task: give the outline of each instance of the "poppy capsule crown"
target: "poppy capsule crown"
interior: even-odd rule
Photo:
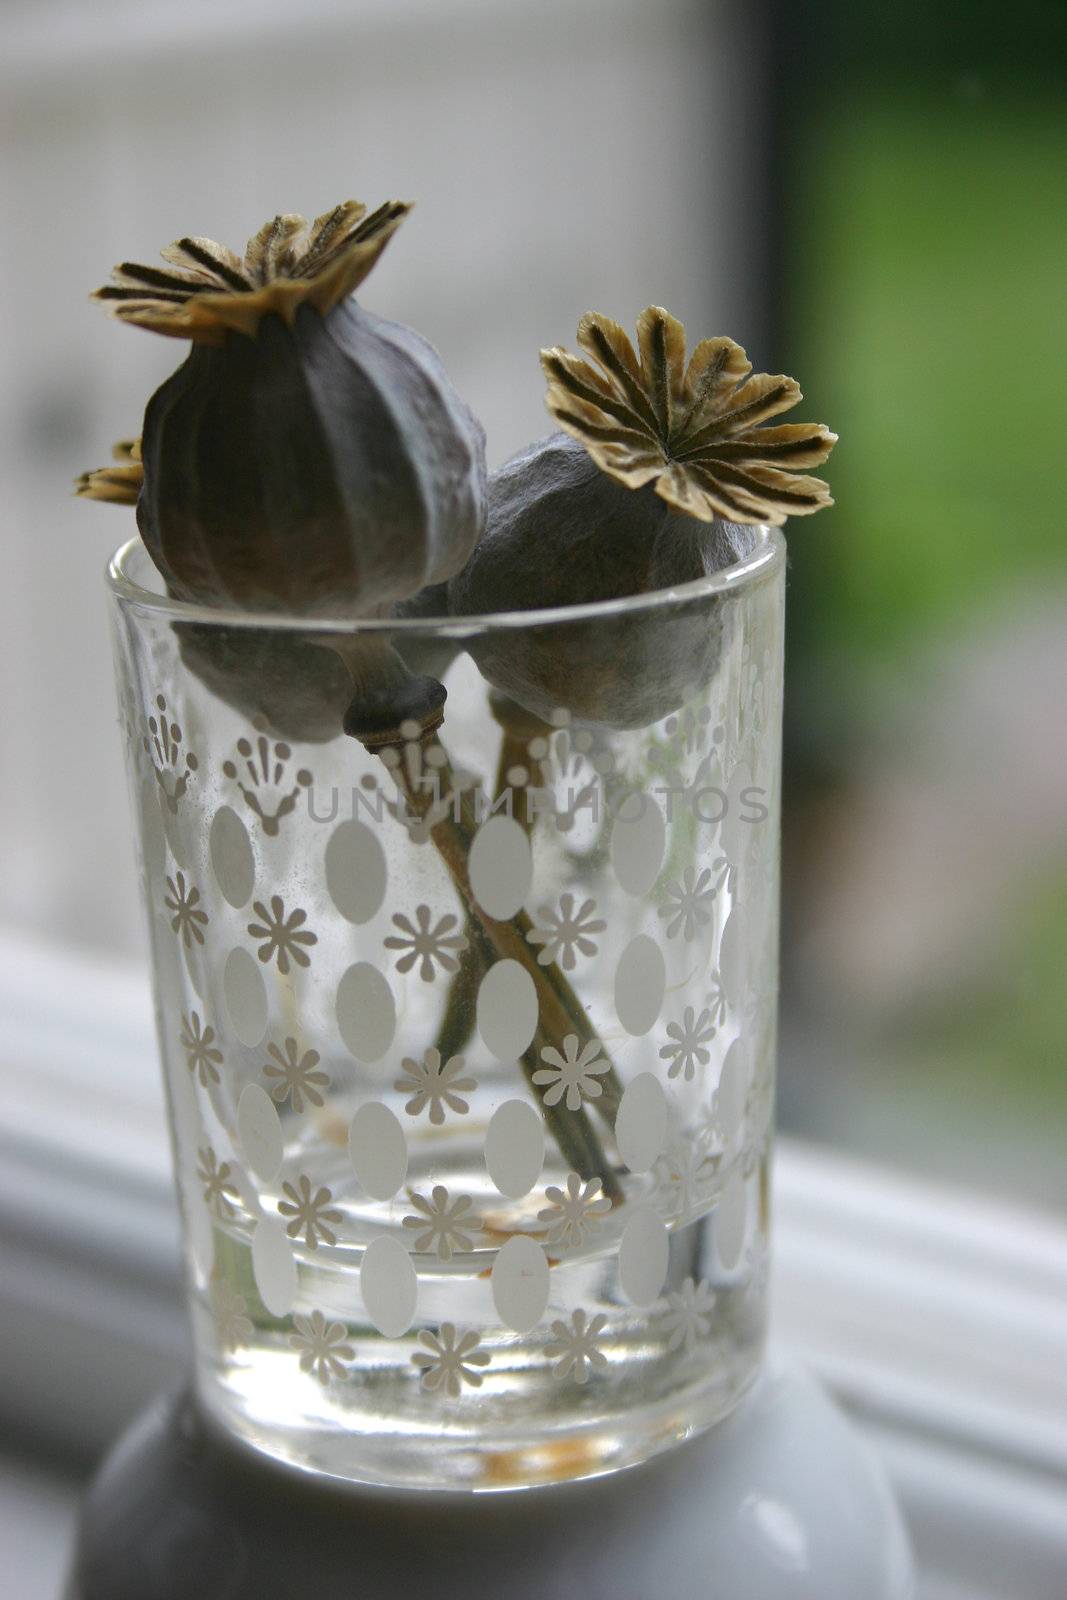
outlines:
[[[750,554],[759,539],[753,524],[781,524],[789,514],[808,514],[832,502],[826,484],[791,470],[825,461],[837,438],[821,424],[763,425],[801,399],[798,384],[786,376],[753,375],[743,349],[727,337],[702,340],[686,363],[685,330],[667,311],[652,305],[638,318],[636,350],[621,325],[592,312],[578,324],[582,357],[558,347],[542,351],[549,412],[562,430],[527,448],[492,476],[487,533],[449,589],[451,606],[460,613],[587,604],[636,596],[698,580]],[[502,643],[491,637],[472,646],[482,671],[496,687],[541,717],[566,704],[577,719],[619,727],[644,726],[675,709],[714,672],[721,654],[721,613],[677,606],[670,614],[629,613],[571,627],[567,652],[539,647],[536,637]]]
[[[434,349],[413,330],[368,314],[351,299],[410,208],[390,201],[369,215],[359,202],[348,201],[307,225],[302,216],[277,215],[250,240],[243,257],[203,237],[184,237],[163,252],[166,269],[123,263],[98,295],[122,321],[192,343],[189,358],[148,402],[141,441],[142,471],[136,514],[145,546],[175,596],[208,604],[341,617],[372,615],[461,569],[482,532],[485,512],[484,433],[454,390]],[[129,498],[135,486],[133,469],[119,482],[107,468],[78,486],[87,496]]]

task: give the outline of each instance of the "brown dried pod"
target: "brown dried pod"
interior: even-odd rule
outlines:
[[[272,736],[291,742],[325,743],[341,735],[347,722],[371,730],[407,722],[432,722],[445,700],[445,689],[433,676],[412,671],[389,637],[381,635],[320,634],[296,631],[181,622],[174,625],[183,662],[209,690]]]
[[[373,316],[348,298],[367,275],[409,208],[391,201],[372,214],[352,200],[319,217],[310,228],[300,216],[277,216],[250,241],[243,258],[207,239],[183,238],[163,252],[167,269],[123,263],[99,294],[122,320],[192,342],[191,355],[149,401],[142,437],[144,479],[136,507],[145,546],[175,596],[209,604],[347,618],[375,613],[460,569],[480,535],[484,520],[484,435],[478,423],[452,387],[433,348],[414,331]],[[100,475],[91,476],[80,492],[100,493]]]
[[[140,494],[144,478],[140,438],[116,441],[112,453],[115,465],[83,472],[75,481],[75,494],[82,498],[135,506]]]
[[[742,349],[729,339],[704,340],[686,366],[684,328],[662,308],[649,307],[638,320],[638,355],[620,325],[592,313],[581,320],[578,340],[599,365],[555,348],[542,352],[550,411],[564,430],[526,449],[491,477],[487,531],[466,566],[449,584],[450,607],[456,615],[525,610],[625,599],[706,577],[751,554],[758,538],[749,524],[772,523],[831,503],[826,484],[781,470],[779,461],[802,467],[825,461],[836,439],[823,425],[761,426],[802,397],[792,378],[754,376]],[[542,717],[563,706],[577,719],[617,727],[645,726],[673,710],[713,673],[720,651],[721,617],[709,629],[705,609],[681,606],[670,611],[627,611],[548,630],[490,634],[470,647],[490,682]]]
[[[186,666],[213,693],[272,736],[291,742],[324,742],[339,736],[347,712],[369,726],[381,718],[383,696],[397,705],[397,720],[420,720],[425,710],[443,703],[444,691],[437,682],[461,647],[449,641],[405,634],[400,652],[394,642],[375,635],[362,639],[343,632],[221,625],[189,621],[174,624],[180,652]],[[122,465],[83,473],[75,483],[78,496],[118,504],[135,505],[143,482],[140,439],[117,441],[112,454]],[[391,616],[428,618],[447,615],[447,586],[441,583],[389,608]]]

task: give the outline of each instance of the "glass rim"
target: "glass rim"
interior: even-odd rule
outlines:
[[[125,541],[109,559],[105,578],[112,597],[177,623],[319,635],[358,634],[431,634],[437,637],[463,638],[492,631],[509,631],[651,613],[681,604],[747,591],[775,573],[784,563],[787,548],[781,529],[769,524],[755,524],[758,543],[752,554],[703,578],[623,598],[561,606],[461,615],[347,618],[223,608],[182,600],[147,589],[129,574],[129,565],[139,553],[152,562],[138,534]]]

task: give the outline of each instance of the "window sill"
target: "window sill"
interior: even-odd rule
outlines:
[[[1048,1596],[1067,1565],[1067,1379],[1061,1353],[1067,1348],[1067,1228],[1053,1218],[1010,1209],[783,1139],[775,1166],[774,1336],[815,1372],[868,1433],[894,1478],[913,1532],[929,1599]],[[0,1305],[7,1382],[0,1405],[5,1424],[41,1444],[83,1457],[98,1451],[146,1400],[181,1373],[187,1350],[169,1153],[146,982],[140,973],[95,967],[68,955],[0,936],[0,1006],[8,1020],[0,1063]]]

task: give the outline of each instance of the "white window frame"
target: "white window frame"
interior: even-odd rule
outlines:
[[[775,1340],[813,1369],[876,1444],[901,1496],[924,1574],[923,1600],[1050,1600],[1067,1568],[1067,1225],[1046,1217],[889,1172],[830,1150],[782,1139],[776,1158],[773,1299]],[[0,1424],[82,1456],[100,1450],[142,1403],[184,1374],[189,1348],[179,1269],[179,1233],[147,980],[137,970],[89,964],[46,945],[0,938],[0,1227],[0,1326],[3,1348]]]

